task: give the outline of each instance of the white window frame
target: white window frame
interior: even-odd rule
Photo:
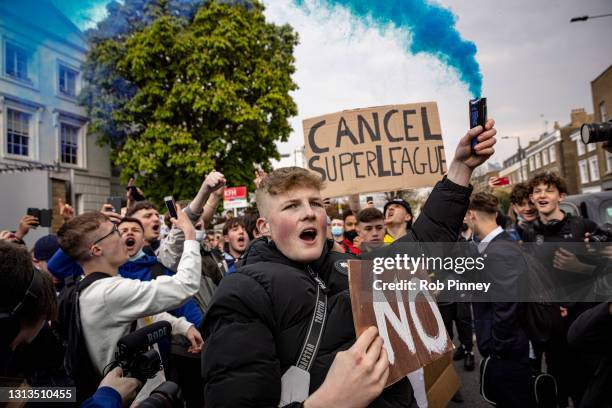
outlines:
[[[542,157],[542,165],[545,166],[549,164],[548,148],[541,151]]]
[[[586,184],[590,182],[589,177],[589,172],[588,167],[589,167],[586,159],[579,161],[578,165],[581,184]]]
[[[38,90],[38,75],[39,71],[38,66],[38,55],[36,51],[37,47],[33,45],[28,45],[27,41],[16,40],[12,37],[2,36],[2,46],[0,60],[0,78],[6,81],[26,87],[31,89]],[[27,56],[26,67],[27,75],[27,79],[21,78],[11,75],[6,72],[6,59],[7,47],[8,43],[25,51]]]
[[[586,145],[587,149],[587,152],[592,152],[596,150],[596,144],[594,143],[590,143]]]
[[[0,152],[2,157],[13,160],[38,161],[39,155],[39,136],[40,122],[42,115],[42,108],[37,108],[1,97],[0,98]],[[8,154],[8,109],[22,112],[26,114],[30,115],[29,128],[29,137],[28,156]]]
[[[598,157],[595,155],[588,158],[590,177],[591,181],[596,181],[600,179]]]
[[[540,153],[538,151],[535,156],[535,165],[536,169],[540,168],[542,166],[541,161]]]
[[[56,111],[53,114],[53,121],[55,129],[56,153],[55,158],[57,162],[61,164],[62,167],[71,168],[77,168],[82,169],[87,167],[87,143],[86,139],[87,131],[87,122],[82,121],[77,119],[60,113]],[[78,128],[77,141],[77,163],[75,164],[62,162],[61,151],[61,130],[62,124],[72,126]]]
[[[612,153],[610,153],[607,151],[605,151],[606,167],[606,173],[612,173]]]
[[[81,90],[81,73],[80,69],[72,64],[68,63],[63,60],[58,59],[56,66],[56,80],[55,85],[56,91],[56,95],[61,98],[67,99],[73,102],[76,101],[77,97]],[[75,82],[75,94],[71,95],[67,93],[62,92],[60,88],[60,80],[61,76],[60,73],[62,67],[74,72],[76,73]]]
[[[605,102],[606,101],[603,101],[599,103],[599,110],[602,123],[608,120],[607,109]]]
[[[556,161],[556,149],[554,145],[552,146],[550,146],[549,149],[550,162],[552,163]]]
[[[580,156],[586,153],[585,145],[579,137],[576,141],[577,147],[577,155]]]
[[[535,170],[535,160],[533,156],[532,156],[530,157],[529,158],[529,170],[531,171]]]

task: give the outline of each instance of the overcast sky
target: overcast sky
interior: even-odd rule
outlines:
[[[446,0],[440,2],[457,16],[457,28],[464,39],[474,42],[478,49],[477,57],[483,76],[483,95],[488,98],[489,117],[496,118],[499,135],[519,135],[524,145],[544,131],[546,120],[550,131],[555,120],[562,124],[568,124],[571,108],[584,108],[591,114],[593,110],[590,82],[612,64],[612,16],[578,23],[569,23],[570,17],[612,13],[612,0],[513,0],[504,2],[485,0]],[[408,103],[434,100],[438,103],[447,156],[451,156],[459,137],[465,133],[468,121],[467,106],[470,95],[465,84],[460,82],[455,72],[446,68],[434,57],[423,55],[414,56],[406,52],[410,34],[400,29],[386,30],[363,23],[344,10],[321,7],[296,8],[291,0],[265,0],[267,18],[274,22],[291,24],[300,36],[300,45],[296,48],[297,70],[294,78],[300,89],[294,93],[299,112],[292,122],[294,131],[290,141],[279,145],[280,153],[292,153],[290,158],[281,160],[280,165],[294,165],[293,151],[303,145],[302,119],[347,109],[398,103]],[[500,140],[493,160],[500,162],[516,151],[516,140]]]

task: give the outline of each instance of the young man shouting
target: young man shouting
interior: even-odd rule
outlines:
[[[332,251],[333,242],[326,240],[327,219],[321,194],[322,180],[303,168],[292,167],[275,170],[261,182],[256,192],[256,198],[261,217],[258,221],[259,230],[271,238],[254,241],[237,271],[222,280],[203,323],[202,329],[206,341],[202,358],[205,399],[208,407],[278,407],[281,400],[283,406],[314,408],[321,407],[409,407],[412,401],[410,385],[404,379],[384,389],[389,371],[389,363],[385,347],[375,328],[367,329],[357,340],[354,331],[346,270],[341,261],[354,257],[349,254]],[[472,129],[461,140],[446,177],[437,184],[411,232],[399,241],[455,241],[468,205],[471,190],[468,186],[472,170],[486,160],[494,151],[495,137],[494,123],[491,119],[484,130],[480,127]],[[327,292],[327,315],[318,350],[314,353],[308,379],[296,373],[297,359],[300,354],[321,291]],[[470,140],[478,138],[475,155],[471,153]],[[300,391],[298,397],[287,393],[287,389]]]

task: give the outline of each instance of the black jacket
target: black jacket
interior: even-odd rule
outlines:
[[[315,282],[306,271],[306,265],[294,262],[283,255],[271,241],[259,240],[251,246],[238,271],[225,277],[216,291],[201,328],[206,341],[202,355],[202,371],[205,384],[206,407],[277,407],[280,396],[282,374],[296,362],[310,322],[315,304],[316,292]],[[348,349],[355,342],[355,335],[346,269],[339,261],[355,258],[349,254],[330,252],[332,242],[328,242],[319,259],[308,266],[322,278],[328,288],[328,314],[320,347],[311,370],[310,393],[314,392],[322,383],[337,352]],[[436,185],[409,235],[400,241],[455,241],[467,207],[471,189],[459,186],[445,179]],[[408,407],[412,401],[412,391],[409,382],[405,379],[388,388],[370,405],[374,407]]]
[[[568,335],[568,341],[571,347],[581,355],[593,374],[588,380],[588,385],[581,401],[580,408],[595,408],[612,406],[612,350],[610,346],[612,339],[612,316],[609,311],[609,303],[602,303],[582,313],[573,323],[570,327]]]
[[[527,335],[521,326],[522,304],[515,302],[502,302],[496,299],[509,300],[513,298],[517,299],[523,281],[524,275],[528,270],[525,260],[517,243],[504,231],[495,237],[486,247],[483,275],[480,280],[492,283],[489,293],[480,298],[474,298],[473,309],[475,328],[479,351],[484,357],[493,356],[527,363],[529,356],[529,348]]]

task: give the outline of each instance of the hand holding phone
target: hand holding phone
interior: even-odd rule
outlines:
[[[113,207],[113,211],[118,214],[122,213],[121,212],[122,204],[122,198],[117,196],[112,196],[107,198],[107,204],[109,204]]]
[[[477,98],[469,101],[469,107],[470,129],[472,129],[478,126],[482,126],[484,132],[484,127],[486,123],[487,119],[487,105],[486,98]],[[474,137],[471,141],[471,145],[472,153],[476,154],[475,148],[478,143],[477,137]]]
[[[168,210],[168,212],[171,218],[173,218],[177,219],[178,217],[176,207],[174,200],[172,196],[166,196],[165,198],[164,196],[164,201]]]

